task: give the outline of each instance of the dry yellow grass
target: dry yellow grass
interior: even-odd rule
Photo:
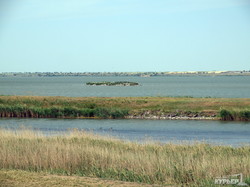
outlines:
[[[75,106],[77,107],[84,106],[84,104],[96,104],[97,106],[110,107],[129,108],[134,110],[139,109],[151,109],[174,110],[178,109],[181,110],[187,110],[187,109],[196,111],[205,110],[209,110],[216,111],[222,108],[232,109],[236,108],[243,109],[250,109],[250,98],[200,98],[178,97],[65,97],[55,96],[57,97],[49,96],[0,96],[0,104],[24,104],[28,106],[32,105],[43,106]]]
[[[78,131],[74,131],[70,135],[47,137],[35,132],[24,130],[15,133],[11,131],[4,130],[0,130],[0,169],[19,169],[38,172],[42,171],[54,174],[71,175],[105,178],[134,182],[141,182],[151,184],[180,185],[200,185],[204,183],[211,182],[216,177],[230,174],[241,173],[245,176],[250,176],[250,146],[234,148],[225,146],[215,146],[199,143],[192,145],[182,145],[166,144],[162,145],[156,144],[145,144],[129,143],[118,140],[103,137]]]
[[[110,186],[119,187],[150,187],[154,185],[152,185],[141,183],[124,182],[124,181],[111,180],[96,178],[87,177],[71,176],[65,176],[53,175],[43,172],[30,172],[19,170],[0,170],[0,187],[98,187],[102,186],[105,187],[112,187]]]

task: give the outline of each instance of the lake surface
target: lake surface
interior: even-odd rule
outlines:
[[[250,146],[250,122],[233,122],[211,121],[180,120],[137,120],[133,119],[127,120],[100,120],[78,119],[13,119],[2,118],[0,121],[0,128],[5,128],[16,129],[22,126],[41,131],[49,135],[67,133],[69,129],[77,128],[99,134],[104,135],[110,135],[121,139],[141,142],[150,141],[162,142],[164,143],[169,142],[180,143],[184,141],[192,142],[197,141],[202,141],[213,144],[226,145],[238,146],[246,144]]]
[[[75,97],[96,96],[100,97],[129,96],[181,96],[204,97],[248,98],[250,98],[250,76],[167,76],[165,77],[0,77],[0,95],[23,95],[46,96],[64,96]],[[215,144],[223,144],[237,146],[243,143],[250,144],[250,122],[232,122],[210,121],[196,121],[192,120],[188,121],[176,120],[100,120],[74,119],[0,119],[0,127],[15,129],[22,125],[30,127],[48,134],[66,133],[68,129],[76,128],[94,132],[98,134],[115,136],[122,139],[142,142],[150,140],[162,142],[199,141],[204,141]],[[88,86],[84,84],[87,82],[99,82],[101,81],[127,81],[138,82],[140,86],[129,87],[117,86],[110,87],[106,86]]]
[[[66,96],[75,97],[96,96],[100,97],[129,96],[181,96],[204,97],[215,97],[238,98],[250,98],[250,76],[175,76],[166,76],[164,77],[0,77],[0,95],[25,95],[48,96]],[[118,86],[114,86],[110,87],[106,86],[88,86],[84,84],[87,82],[93,82],[106,81],[127,81],[138,82],[141,86],[130,86],[126,87]]]

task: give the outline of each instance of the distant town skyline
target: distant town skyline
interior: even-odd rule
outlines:
[[[153,1],[147,0],[115,0],[76,0],[72,1],[64,0],[51,1],[47,0],[40,1],[26,0],[2,0],[0,4],[0,54],[1,72],[171,72],[194,71],[233,71],[250,70],[250,1],[242,0],[179,0],[171,1],[157,0]]]

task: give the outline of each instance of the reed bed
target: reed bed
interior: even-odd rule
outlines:
[[[112,118],[110,119],[124,118],[127,114],[128,116],[128,110],[124,109],[110,108],[97,107],[93,108],[86,108],[66,107],[56,106],[40,107],[17,105],[6,106],[0,104],[0,117],[4,117],[31,118]]]
[[[210,117],[225,120],[239,120],[250,121],[250,98],[201,98],[179,97],[111,97],[113,98],[105,97],[83,97],[79,98],[69,97],[30,96],[0,96],[0,117],[16,117],[39,118],[113,118],[111,119],[130,117],[142,117],[146,115],[159,117],[163,116],[198,117]],[[234,118],[223,116],[223,111],[226,110],[233,114]]]
[[[231,110],[222,109],[220,112],[220,114],[221,120],[228,121],[233,121],[237,120],[238,121],[250,121],[250,110],[233,110],[229,111]]]
[[[40,171],[64,175],[75,175],[111,179],[124,181],[139,182],[151,184],[174,184],[190,186],[204,186],[207,184],[212,184],[215,177],[239,173],[243,173],[244,176],[250,176],[250,146],[235,147],[223,146],[214,146],[202,143],[197,143],[192,145],[184,144],[183,145],[150,143],[141,144],[123,141],[107,137],[103,137],[77,130],[71,132],[67,135],[55,136],[45,136],[35,131],[25,130],[12,131],[0,129],[0,169],[18,169],[36,172]]]

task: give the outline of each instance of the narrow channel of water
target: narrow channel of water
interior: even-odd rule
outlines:
[[[197,141],[202,141],[213,144],[217,144],[237,146],[244,145],[250,145],[250,122],[233,122],[186,120],[137,120],[133,119],[127,120],[99,120],[77,119],[26,119],[2,118],[0,121],[0,128],[16,129],[22,126],[41,131],[47,134],[67,133],[69,129],[73,129],[75,128],[92,132],[97,134],[114,136],[115,137],[126,140],[142,142],[149,141],[153,141],[165,143],[168,142],[180,143],[184,141],[192,142]]]

